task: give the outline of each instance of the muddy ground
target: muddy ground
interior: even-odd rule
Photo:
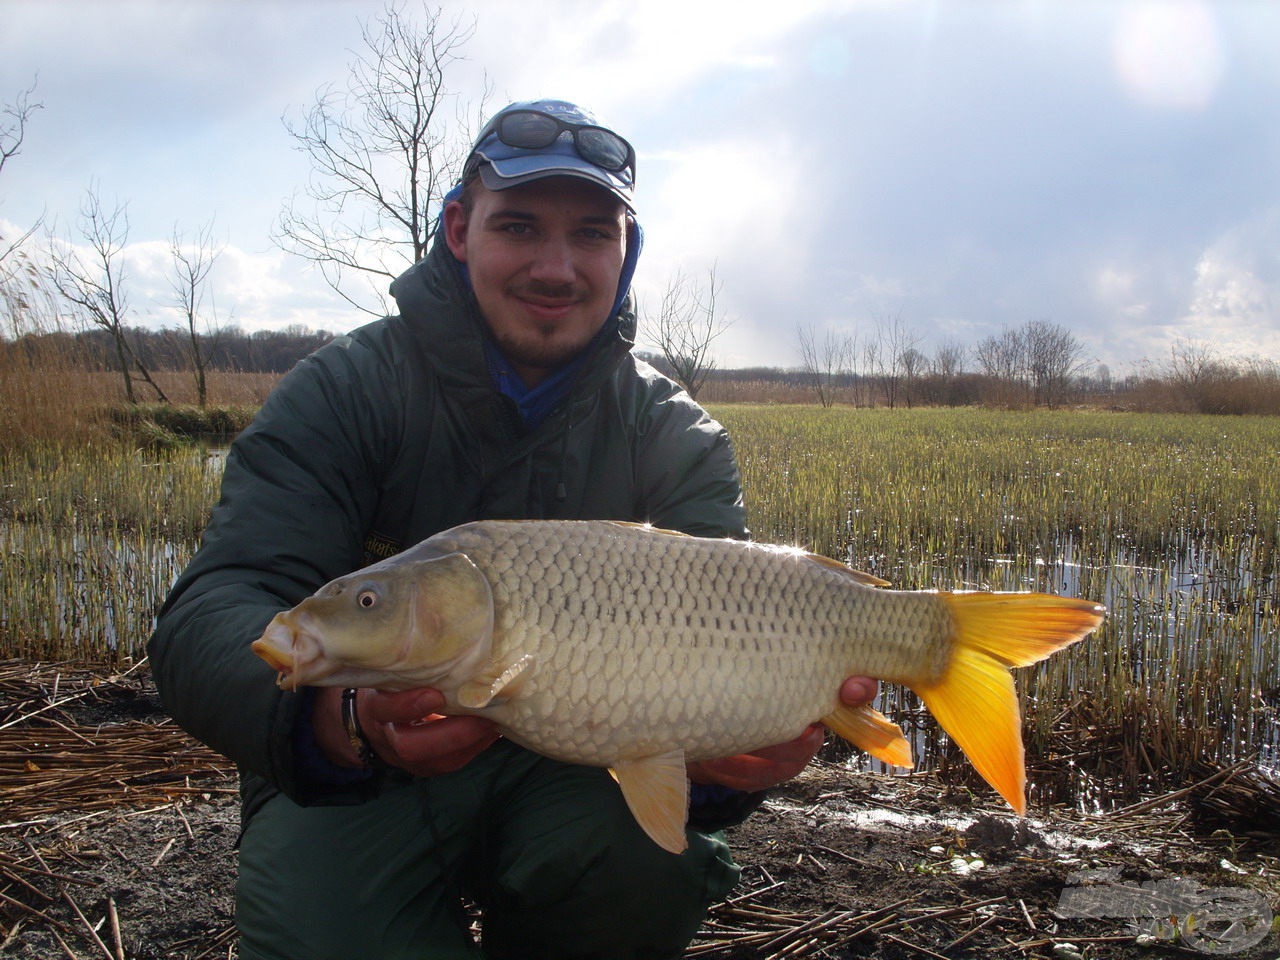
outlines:
[[[1272,911],[1280,912],[1280,838],[1245,825],[1208,835],[1183,795],[1135,812],[1089,817],[1060,806],[1017,820],[984,796],[946,787],[927,776],[896,777],[855,773],[822,762],[779,791],[750,821],[730,833],[744,876],[730,901],[715,908],[687,957],[718,958],[1072,958],[1194,957],[1209,953],[1258,960],[1280,957],[1280,937],[1272,931]],[[167,724],[144,669],[107,679],[62,667],[11,664],[0,681],[0,958],[93,958],[99,960],[234,958],[233,890],[238,814],[234,779],[226,764]]]

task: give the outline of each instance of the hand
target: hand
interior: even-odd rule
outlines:
[[[422,778],[458,770],[499,738],[495,724],[482,718],[466,716],[441,716],[436,712],[444,707],[444,697],[436,689],[424,689],[390,692],[367,689],[358,690],[356,707],[361,726],[376,755],[383,762]],[[315,718],[317,739],[331,760],[340,766],[359,767],[360,762],[346,736],[341,720],[340,705],[341,691],[336,688],[321,689],[316,705]]]
[[[796,776],[813,758],[821,747],[824,739],[824,728],[819,724],[812,724],[795,740],[737,756],[696,762],[688,764],[688,775],[692,782],[717,784],[747,792],[763,790]],[[849,706],[859,706],[875,700],[879,683],[873,678],[858,676],[846,679],[841,687],[839,695],[842,702]]]

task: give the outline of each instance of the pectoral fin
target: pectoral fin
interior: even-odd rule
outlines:
[[[914,767],[910,746],[899,727],[869,705],[853,707],[842,704],[821,720],[824,724],[849,742],[880,760],[894,766],[909,768]]]
[[[510,698],[518,692],[520,682],[527,678],[535,662],[533,655],[527,654],[510,663],[491,661],[487,667],[469,681],[458,688],[458,702],[467,708],[479,709]]]
[[[651,839],[664,849],[677,855],[687,848],[686,826],[689,790],[684,754],[681,750],[629,761],[619,761],[609,771],[618,783],[630,810],[638,823]]]

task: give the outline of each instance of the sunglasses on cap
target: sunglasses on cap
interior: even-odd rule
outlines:
[[[575,150],[582,159],[607,172],[617,175],[627,183],[633,183],[635,176],[635,151],[627,141],[609,129],[595,125],[574,123],[544,112],[532,109],[516,109],[504,113],[495,118],[476,141],[481,142],[492,134],[505,145],[518,149],[537,150],[548,148],[566,131],[572,135]]]

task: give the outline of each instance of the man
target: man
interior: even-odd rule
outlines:
[[[691,764],[690,849],[678,858],[660,849],[638,829],[606,771],[551,762],[501,739],[485,719],[435,716],[444,703],[438,691],[277,691],[272,673],[248,648],[272,616],[334,578],[461,522],[485,518],[626,519],[712,536],[746,536],[738,472],[727,436],[684,392],[630,355],[636,324],[628,293],[642,238],[632,205],[636,155],[628,143],[570,103],[539,101],[506,107],[485,127],[443,212],[441,232],[431,252],[391,286],[401,312],[342,337],[302,362],[283,380],[228,457],[222,492],[200,551],[174,587],[150,644],[156,679],[168,709],[189,731],[235,760],[242,770],[243,821],[237,905],[241,960],[388,960],[465,957],[677,957],[712,903],[729,891],[738,873],[716,831],[754,810],[762,790],[799,772],[821,744],[821,729],[755,755]],[[841,691],[849,703],[871,699],[875,682],[854,678]],[[482,952],[470,933],[466,902],[482,912]]]

